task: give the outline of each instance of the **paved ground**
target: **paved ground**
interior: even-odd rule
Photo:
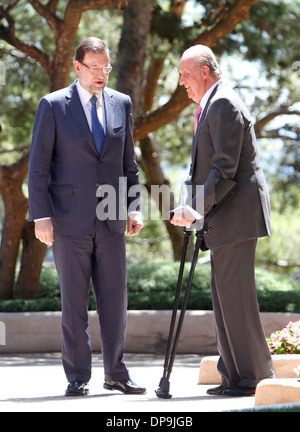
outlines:
[[[85,397],[63,397],[67,384],[61,364],[60,354],[47,354],[0,355],[0,412],[100,412],[107,413],[106,422],[117,422],[117,413],[126,413],[127,417],[140,417],[139,413],[148,413],[148,416],[157,416],[150,421],[157,422],[156,418],[162,418],[171,413],[171,418],[176,418],[183,412],[185,420],[194,413],[205,412],[218,412],[254,408],[255,397],[233,398],[206,395],[206,389],[212,386],[198,385],[199,368],[201,357],[196,355],[177,355],[170,380],[170,391],[172,398],[168,400],[158,399],[154,391],[158,388],[163,371],[164,356],[158,355],[126,354],[125,360],[133,381],[147,388],[147,395],[137,396],[124,395],[119,392],[111,392],[103,389],[103,366],[101,354],[93,354],[93,374],[90,384],[90,395]]]

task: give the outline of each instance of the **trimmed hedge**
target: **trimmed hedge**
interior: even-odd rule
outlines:
[[[30,312],[53,311],[61,311],[61,301],[59,297],[55,298],[49,298],[26,300],[21,299],[7,300],[0,300],[0,312]]]
[[[172,309],[175,296],[179,267],[179,263],[145,263],[137,265],[128,265],[128,309],[133,310],[161,310]],[[266,270],[262,268],[256,268],[256,275],[257,293],[260,310],[264,312],[300,312],[300,284],[292,281],[291,279]],[[36,300],[12,300],[0,301],[0,312],[59,311],[61,308],[58,279],[55,270],[43,269],[39,288]],[[210,264],[197,265],[188,302],[188,310],[212,310],[212,305],[210,289]],[[189,272],[190,264],[186,263],[183,279],[182,300]],[[90,309],[94,310],[96,306],[94,296],[90,294]]]

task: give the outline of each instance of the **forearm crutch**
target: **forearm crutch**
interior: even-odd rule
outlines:
[[[173,396],[169,393],[170,385],[169,381],[175,358],[177,346],[179,339],[184,319],[193,278],[198,258],[199,250],[203,241],[204,232],[207,228],[207,220],[214,214],[232,197],[235,192],[235,188],[236,184],[230,180],[224,180],[217,183],[220,185],[216,191],[217,203],[205,217],[203,228],[196,232],[196,241],[188,279],[182,305],[174,340],[173,337],[182,284],[183,273],[184,269],[187,249],[191,233],[191,231],[186,229],[184,231],[184,237],[182,253],[177,285],[171,320],[165,358],[163,375],[160,381],[158,390],[155,391],[158,398],[169,399]],[[173,339],[173,345],[171,350],[172,341]]]
[[[172,370],[178,343],[181,331],[191,286],[197,261],[200,247],[203,235],[200,235],[202,230],[196,232],[197,239],[196,242],[189,276],[182,305],[179,319],[173,343],[172,350],[171,349],[171,344],[172,342],[180,295],[182,284],[182,278],[184,267],[187,245],[192,231],[185,231],[183,251],[181,261],[177,286],[173,309],[169,334],[165,359],[163,376],[160,381],[158,390],[155,391],[158,398],[169,399],[173,396],[169,392],[170,384],[169,380]]]

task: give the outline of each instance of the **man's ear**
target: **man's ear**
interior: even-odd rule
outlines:
[[[209,75],[210,71],[209,67],[205,65],[201,68],[201,73],[204,79],[207,79]]]
[[[80,75],[81,70],[80,66],[80,62],[76,60],[75,59],[73,63],[74,69],[77,75]]]

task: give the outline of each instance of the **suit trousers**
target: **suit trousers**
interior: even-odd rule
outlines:
[[[127,309],[126,268],[125,239],[124,234],[115,234],[111,232],[106,222],[96,219],[93,230],[89,234],[80,236],[66,236],[55,233],[53,249],[55,262],[60,282],[62,305],[62,359],[65,372],[68,381],[81,380],[88,382],[91,377],[92,352],[88,326],[88,299],[91,280],[98,312],[105,379],[116,381],[130,378],[128,372],[123,361],[126,327]]]
[[[252,239],[247,241],[219,247],[211,250],[211,288],[219,354],[218,369],[222,377],[222,385],[232,389],[238,385],[254,388],[262,379],[274,377],[272,362],[266,339],[260,318],[255,283],[255,254],[257,239]]]

